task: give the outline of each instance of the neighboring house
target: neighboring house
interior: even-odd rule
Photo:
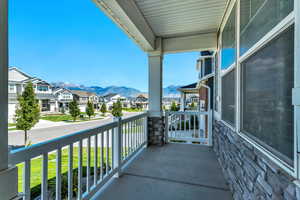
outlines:
[[[50,84],[38,78],[33,77],[23,72],[19,69],[15,67],[10,67],[9,70],[8,93],[9,101],[8,106],[9,110],[8,115],[8,121],[10,122],[14,122],[15,114],[15,112],[17,108],[18,103],[17,99],[18,95],[21,95],[24,90],[25,87],[28,82],[32,82],[33,84],[34,90],[40,106],[41,112],[55,112],[55,98],[53,94],[52,93],[52,88]]]
[[[86,111],[86,107],[88,102],[89,101],[93,103],[95,109],[98,110],[99,108],[99,98],[96,93],[89,92],[85,91],[77,90],[70,90],[73,95],[74,100],[76,100],[77,101],[81,112],[85,112]]]
[[[169,109],[171,108],[171,104],[174,102],[177,104],[179,104],[180,100],[180,98],[174,97],[163,97],[162,100],[162,106],[166,108],[164,109]]]
[[[63,88],[54,88],[53,91],[53,95],[54,95],[56,99],[55,104],[56,102],[56,107],[57,111],[62,112],[68,112],[69,110],[69,104],[72,100],[73,102],[73,95],[71,91],[67,89]]]
[[[137,108],[147,109],[148,107],[148,95],[146,94],[139,94],[133,101],[134,106]]]
[[[202,88],[198,88],[198,84],[196,83],[191,83],[193,84],[186,85],[179,88],[178,89],[179,93],[180,91],[180,111],[199,109],[200,106],[200,108],[205,104],[205,100],[201,100],[200,98],[202,90],[200,89]],[[194,105],[198,107],[196,107],[192,108],[191,105],[193,101],[194,103]]]
[[[106,104],[108,109],[111,110],[113,105],[114,102],[115,104],[118,100],[122,103],[122,107],[126,107],[126,108],[130,107],[130,102],[127,98],[120,95],[120,94],[115,93],[112,93],[108,94],[104,96],[103,97],[104,100]]]

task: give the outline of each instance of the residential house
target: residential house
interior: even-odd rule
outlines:
[[[126,108],[130,107],[130,103],[127,98],[120,95],[121,94],[114,93],[110,93],[108,94],[103,96],[103,98],[105,102],[108,109],[109,110],[111,110],[114,102],[115,104],[118,101],[120,101],[122,105],[122,107],[126,107]]]
[[[92,102],[94,106],[94,109],[98,110],[99,108],[99,98],[97,94],[92,92],[90,92],[79,90],[70,90],[73,95],[74,100],[76,100],[79,106],[79,108],[81,112],[85,112],[86,110],[87,105],[88,101]]]
[[[69,111],[69,104],[72,100],[73,102],[73,95],[71,91],[65,88],[61,88],[57,87],[59,88],[53,88],[53,95],[55,96],[56,100],[55,102],[56,106],[56,111],[64,113]]]
[[[140,94],[138,95],[134,98],[132,102],[133,102],[133,103],[136,108],[147,109],[148,107],[148,94]]]
[[[50,84],[38,78],[33,77],[27,74],[16,67],[11,67],[10,69],[9,67],[8,80],[8,117],[9,115],[8,120],[10,122],[14,122],[14,118],[16,109],[18,105],[17,97],[22,94],[26,85],[28,82],[32,82],[33,84],[35,94],[37,99],[38,99],[41,111],[42,112],[55,112],[55,98],[53,94],[52,93],[52,88]]]

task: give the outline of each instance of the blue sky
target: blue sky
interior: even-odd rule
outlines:
[[[16,66],[28,73],[46,80],[49,82],[60,81],[87,85],[110,86],[110,85],[134,87],[143,91],[147,91],[148,75],[147,55],[130,39],[108,18],[100,11],[92,1],[82,0],[70,1],[72,0],[62,0],[42,1],[34,0],[24,1],[18,0],[16,1],[10,1],[9,10],[9,61],[10,66]],[[166,55],[164,59],[164,86],[188,84],[195,81],[197,77],[195,66],[195,61],[200,53],[189,53]]]

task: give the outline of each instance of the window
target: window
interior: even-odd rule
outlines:
[[[241,68],[242,83],[241,92],[241,127],[242,131],[264,146],[281,159],[292,165],[294,144],[294,125],[292,99],[292,91],[294,79],[294,27],[292,26],[271,41],[261,49],[242,63]]]
[[[240,55],[242,55],[248,50],[257,42],[268,32],[273,28],[283,19],[291,12],[293,11],[293,7],[294,1],[292,0],[241,0],[240,7],[241,5],[240,28],[241,32],[240,45]]]
[[[48,86],[42,85],[38,85],[37,88],[38,91],[48,91]]]
[[[15,93],[16,91],[16,86],[13,84],[9,84],[9,93]]]
[[[222,75],[221,82],[221,88],[222,92],[221,97],[221,119],[226,122],[232,126],[235,126],[235,112],[236,108],[235,99],[235,84],[236,80],[235,75],[235,65],[232,65],[235,63],[236,55],[236,7],[234,6],[231,11],[229,18],[228,18],[223,30],[222,34],[221,65],[221,70],[225,71],[225,69],[229,69],[228,70],[225,75]],[[232,67],[232,70],[227,68]]]
[[[208,58],[204,58],[204,76],[208,75],[212,73],[212,67],[213,69],[212,62],[213,62],[212,57],[206,57]]]
[[[236,16],[235,11],[236,11],[235,6],[234,6],[223,30],[222,35],[222,40],[221,59],[221,69],[225,69],[231,66],[235,61],[236,56],[235,39],[236,41],[235,32],[236,28],[235,30],[236,24],[235,26],[236,20],[235,21]]]
[[[227,122],[228,123],[233,126],[235,125],[235,80],[235,69],[232,70],[222,77],[222,114],[221,116],[223,121]]]

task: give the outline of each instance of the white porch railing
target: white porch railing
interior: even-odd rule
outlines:
[[[166,112],[165,117],[165,122],[166,126],[165,131],[166,142],[181,142],[199,144],[207,145],[212,146],[212,118],[211,111],[206,112],[194,111],[177,111],[175,112]]]
[[[70,200],[75,198],[80,199],[89,199],[106,183],[114,176],[118,176],[121,173],[123,165],[140,149],[144,147],[147,142],[147,114],[143,113],[132,117],[119,120],[91,129],[79,132],[25,148],[15,150],[11,152],[9,157],[11,165],[16,165],[23,168],[23,177],[19,177],[23,187],[22,192],[24,200],[31,200],[31,185],[32,179],[40,178],[40,183],[41,187],[40,192],[42,200],[48,200],[49,190],[48,179],[55,178],[55,200],[66,198]],[[37,163],[38,159],[41,161],[40,174],[34,174],[33,162]],[[48,177],[49,170],[55,170],[55,177]],[[55,161],[55,168],[48,168],[53,166],[48,163]],[[67,194],[62,194],[62,188],[66,191]],[[77,186],[74,186],[74,182],[77,182]]]

